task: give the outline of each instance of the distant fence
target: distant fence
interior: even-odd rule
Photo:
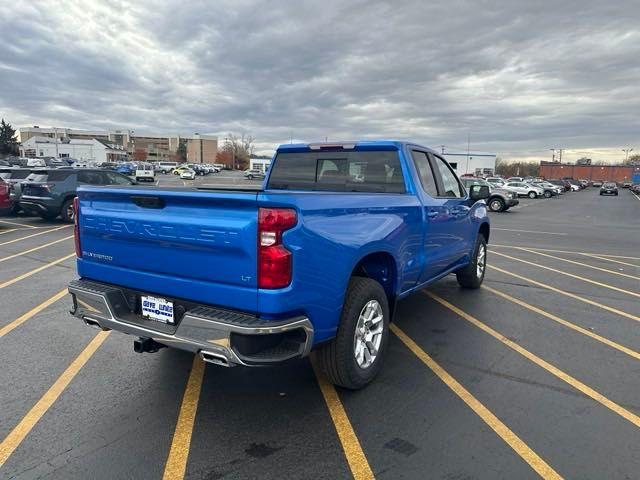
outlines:
[[[640,167],[627,166],[597,165],[572,165],[546,162],[542,162],[540,168],[540,176],[549,179],[556,179],[567,178],[593,180],[621,182],[630,181],[634,174],[640,173]]]

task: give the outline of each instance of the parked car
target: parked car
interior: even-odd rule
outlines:
[[[178,167],[173,169],[171,172],[175,175],[179,176],[184,171],[189,171],[192,169],[188,166],[183,166],[185,165]]]
[[[489,182],[479,178],[460,177],[465,188],[469,189],[474,185],[484,185],[490,188],[490,195],[486,202],[490,210],[496,212],[506,211],[513,206],[520,204],[516,193],[496,186],[492,186]]]
[[[158,169],[164,174],[166,174],[171,172],[178,167],[179,164],[176,162],[170,162],[162,161],[158,163]]]
[[[566,191],[570,191],[572,190],[571,185],[567,180],[556,179],[548,180],[548,182],[552,184],[560,187],[564,189],[565,193]]]
[[[533,185],[527,184],[523,182],[513,182],[509,181],[503,188],[507,190],[515,193],[519,196],[527,196],[533,199],[538,197],[544,195],[544,189]]]
[[[0,176],[10,187],[11,213],[16,214],[21,210],[19,203],[22,192],[22,186],[24,182],[31,181],[42,181],[46,179],[47,171],[46,169],[18,168],[13,167],[11,168],[0,168]]]
[[[618,196],[618,188],[616,183],[610,182],[605,182],[600,189],[600,195],[613,195]]]
[[[20,201],[20,207],[27,212],[35,214],[45,219],[51,220],[59,216],[66,222],[73,222],[74,218],[73,202],[78,186],[123,185],[131,185],[135,183],[128,177],[119,173],[110,171],[85,168],[81,169],[50,169],[45,182],[27,182],[22,185],[22,195]]]
[[[246,170],[244,173],[244,177],[247,179],[264,179],[265,177],[265,173],[260,170]]]
[[[631,186],[631,191],[636,194],[640,194],[640,182],[639,184],[635,184]]]
[[[452,272],[463,288],[480,288],[485,274],[490,224],[484,199],[489,197],[489,187],[473,185],[467,193],[449,164],[434,150],[403,142],[370,141],[345,144],[290,144],[279,146],[264,186],[209,190],[157,188],[150,197],[146,188],[82,188],[78,189],[76,241],[78,280],[69,283],[74,315],[88,325],[134,335],[134,350],[153,353],[165,345],[197,353],[205,361],[219,365],[275,365],[308,355],[312,349],[317,349],[317,361],[332,383],[351,389],[363,388],[377,376],[387,349],[390,321],[396,302]],[[363,181],[353,181],[356,174],[362,175]]]
[[[632,184],[632,182],[628,181],[624,181],[622,184],[622,188],[630,188]]]
[[[521,177],[511,177],[507,179],[506,182],[523,182],[523,178]]]
[[[579,179],[578,181],[582,186],[583,189],[588,187],[589,185],[589,181],[585,179]]]
[[[592,186],[597,187],[601,187],[603,185],[603,181],[601,180],[595,180],[592,182]]]
[[[10,197],[11,187],[10,183],[5,182],[0,176],[0,215],[6,215],[12,211],[12,201]]]
[[[196,176],[196,172],[194,170],[190,169],[182,169],[180,173],[180,179],[187,180],[195,180]]]
[[[12,165],[8,162],[4,160],[0,160],[0,167],[8,167]]]
[[[135,177],[136,181],[146,181],[155,182],[155,170],[153,166],[154,165],[141,163],[137,165],[135,172]]]
[[[565,190],[563,184],[562,186],[550,183],[550,182],[543,181],[539,183],[534,184],[542,188],[546,191],[545,192],[544,196],[547,198],[554,195],[559,195],[564,194]],[[549,195],[547,194],[547,190],[551,191]]]
[[[493,186],[500,187],[507,183],[506,182],[503,178],[495,177],[489,177],[485,179],[488,182]]]
[[[136,168],[133,164],[127,163],[123,163],[118,166],[115,171],[124,175],[130,176],[134,176],[136,173]]]

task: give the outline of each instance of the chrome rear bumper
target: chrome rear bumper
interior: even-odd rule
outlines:
[[[250,366],[271,365],[307,355],[313,343],[313,326],[307,317],[298,317],[277,321],[268,321],[249,314],[220,309],[188,302],[190,306],[173,326],[144,318],[137,311],[138,292],[103,283],[80,279],[70,283],[68,288],[73,300],[73,307],[70,313],[79,318],[87,325],[104,330],[114,330],[137,337],[150,338],[161,344],[199,354],[205,361],[225,366],[241,365]]]

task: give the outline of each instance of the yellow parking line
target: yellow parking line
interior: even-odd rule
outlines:
[[[573,330],[583,334],[610,347],[618,350],[640,361],[640,353],[610,340],[552,314],[521,300],[482,284],[482,288],[494,294],[523,307],[529,310],[552,320]]]
[[[0,262],[2,262],[24,255],[28,254],[33,252],[47,247],[73,238],[75,236],[71,235],[48,243],[34,248],[11,255],[6,257],[0,258]]]
[[[52,232],[71,227],[73,225],[63,225],[65,226],[58,227],[48,230],[43,231],[15,239],[1,243],[0,242],[0,246],[7,245],[13,243],[30,238],[46,234]]]
[[[0,220],[0,223],[17,226],[21,227],[34,229],[38,227],[27,224],[25,224],[14,222],[4,220]]]
[[[58,398],[86,363],[93,355],[106,339],[110,332],[99,332],[67,368],[49,389],[14,428],[0,444],[0,467],[2,467],[6,461]]]
[[[24,230],[24,228],[13,228],[3,231],[0,232],[0,235],[7,234],[15,231]]]
[[[316,363],[313,357],[311,361],[316,378],[328,409],[354,480],[366,480],[375,478],[373,472],[365,455],[337,392],[332,384],[330,384]]]
[[[29,319],[49,306],[59,300],[67,294],[67,290],[66,288],[58,293],[19,317],[8,324],[0,328],[0,338],[1,338],[8,333],[17,327],[25,322]]]
[[[583,252],[562,250],[542,248],[538,247],[526,247],[538,251],[542,251],[556,253],[566,253],[579,255],[590,256],[599,256],[615,258],[635,260],[640,260],[640,257],[625,256],[599,253]],[[499,244],[492,243],[491,246],[496,247],[508,248],[512,248],[516,249],[521,247],[511,245]]]
[[[165,467],[163,477],[164,480],[170,480],[183,479],[185,475],[195,419],[200,395],[205,368],[204,362],[200,359],[198,355],[194,355],[192,367],[185,390],[168,457]]]
[[[603,268],[567,259],[544,253],[536,251],[532,249],[521,247],[516,247],[520,250],[546,257],[577,265],[593,269],[607,273],[621,276],[635,280],[640,280],[640,277],[635,276],[616,271]]]
[[[513,277],[530,283],[535,285],[574,299],[600,308],[616,314],[636,321],[640,321],[640,317],[628,313],[614,308],[577,295],[551,286],[514,273],[513,273],[492,265],[487,265],[487,267]]]
[[[392,323],[390,327],[391,331],[432,371],[506,443],[536,472],[544,479],[561,479],[562,477],[534,451],[487,408],[436,362],[396,325]]]
[[[467,321],[485,332],[553,375],[612,411],[633,424],[637,427],[640,427],[640,418],[616,403],[610,400],[598,392],[568,374],[527,350],[518,344],[447,301],[441,297],[431,292],[424,291],[422,292]]]
[[[24,279],[29,277],[37,273],[50,267],[60,263],[76,255],[73,253],[69,255],[61,258],[30,271],[23,274],[5,282],[0,284],[0,289],[4,288]]]
[[[570,277],[588,283],[623,293],[640,298],[640,293],[627,290],[604,283],[589,279],[588,278],[562,271],[515,257],[492,251],[492,254],[501,256],[509,259],[540,268],[562,275]]]

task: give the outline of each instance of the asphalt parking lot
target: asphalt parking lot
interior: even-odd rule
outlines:
[[[312,359],[275,369],[227,369],[205,364],[184,352],[165,349],[155,354],[134,354],[131,337],[87,328],[70,315],[66,284],[75,277],[72,226],[31,217],[0,217],[0,384],[0,479],[97,479],[136,478],[248,479],[252,478],[521,479],[529,478],[632,479],[640,476],[640,199],[625,189],[617,197],[600,197],[595,187],[554,199],[524,200],[509,212],[492,214],[489,267],[483,289],[461,291],[453,276],[400,303],[382,375],[371,385],[358,393],[333,388],[314,370]],[[200,184],[252,183],[226,173],[197,179]],[[181,185],[176,177],[161,176],[161,185]]]

